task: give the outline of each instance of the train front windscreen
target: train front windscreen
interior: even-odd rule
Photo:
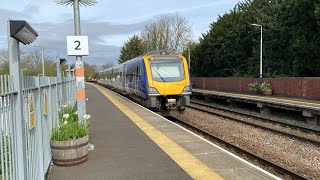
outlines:
[[[183,60],[178,57],[152,57],[149,61],[153,80],[155,81],[162,82],[175,82],[180,81],[185,79],[184,74]]]

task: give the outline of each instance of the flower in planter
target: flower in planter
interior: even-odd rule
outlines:
[[[53,159],[54,163],[59,166],[72,165],[76,165],[80,163],[78,161],[83,162],[87,161],[88,157],[87,158],[88,150],[89,138],[87,124],[83,120],[79,122],[77,116],[73,114],[73,111],[68,120],[63,119],[63,117],[59,116],[60,120],[60,124],[63,126],[54,127],[51,132],[51,141],[50,139],[51,152]],[[72,144],[77,144],[77,146],[73,146]]]
[[[70,115],[69,114],[65,114],[64,113],[63,118],[68,119]]]
[[[248,86],[249,90],[252,91],[256,92],[260,91],[260,85],[256,82],[254,83],[250,83]]]
[[[79,114],[74,109],[74,103],[67,103],[61,107],[61,111],[59,113],[59,122],[58,126],[53,128],[51,134],[51,139],[54,141],[64,141],[73,140],[84,137],[84,136],[88,135],[88,128],[87,130],[88,125],[86,121],[79,121],[77,114]],[[90,119],[91,115],[87,115],[85,119]]]
[[[89,120],[91,117],[91,115],[89,114],[85,114],[83,117],[84,120]]]
[[[272,91],[273,87],[272,89],[272,85],[266,82],[263,82],[260,86],[261,91]]]
[[[91,115],[89,114],[85,114],[83,117],[84,121],[89,125],[90,121],[89,121],[91,117]]]

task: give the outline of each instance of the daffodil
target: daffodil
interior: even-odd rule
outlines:
[[[64,121],[64,123],[62,124],[67,125],[68,121]]]
[[[63,118],[68,119],[69,115],[70,114],[65,114],[64,113]]]
[[[83,117],[83,119],[87,120],[91,118],[91,115],[89,114],[85,114]]]

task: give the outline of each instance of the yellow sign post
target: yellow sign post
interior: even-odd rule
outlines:
[[[44,115],[47,115],[48,113],[48,105],[47,92],[45,89],[43,92],[43,108],[44,112],[43,110]]]
[[[35,127],[35,120],[34,105],[33,94],[29,94],[28,98],[29,100],[29,129],[31,129]]]

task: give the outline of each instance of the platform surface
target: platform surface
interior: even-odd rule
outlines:
[[[320,111],[320,101],[306,99],[302,99],[285,97],[270,96],[254,95],[245,94],[237,93],[225,92],[213,90],[203,89],[193,89],[193,93],[208,94],[225,97],[236,98],[242,99],[255,101],[258,102],[269,103],[287,106],[309,109],[313,110]]]
[[[95,150],[89,152],[89,160],[84,164],[72,167],[58,167],[54,165],[51,171],[50,180],[82,180],[127,179],[193,179],[183,170],[148,137],[125,115],[107,99],[104,95],[91,85],[87,85],[86,89],[87,99],[87,113],[91,114],[92,118],[89,130],[90,143],[94,144]]]
[[[67,168],[53,167],[50,177],[51,180],[60,179],[75,179],[79,180],[86,179],[233,179],[246,179],[250,180],[263,179],[279,179],[271,174],[251,164],[215,145],[148,110],[98,85],[87,85],[87,95],[89,99],[87,104],[88,112],[92,115],[93,119],[90,128],[90,142],[95,145],[95,150],[90,152],[89,157],[89,161],[84,164],[74,167]]]

